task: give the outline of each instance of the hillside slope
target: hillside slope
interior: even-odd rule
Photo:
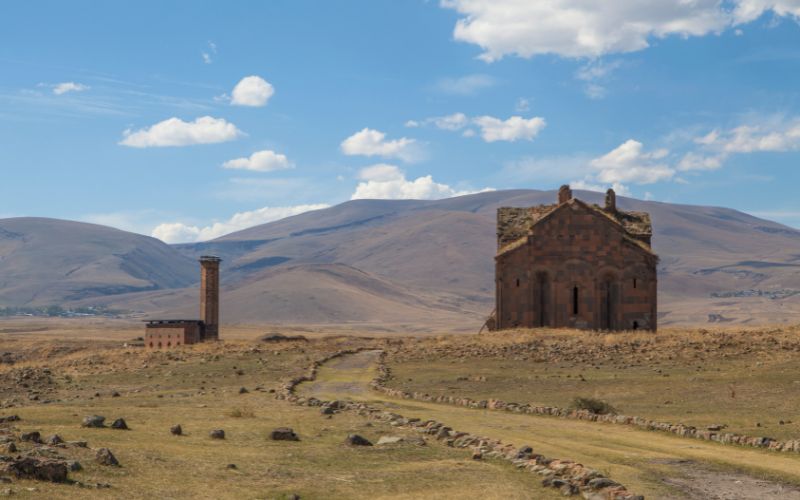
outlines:
[[[81,266],[68,262],[60,238],[28,241],[27,261],[19,268],[29,270],[12,276],[4,259],[0,261],[1,298],[10,297],[23,303],[35,294],[40,303],[60,297],[75,305],[104,305],[146,312],[147,316],[195,317],[197,313],[196,267],[192,260],[205,253],[223,257],[222,321],[241,323],[352,323],[412,326],[450,325],[455,328],[476,329],[493,305],[493,258],[495,250],[495,213],[499,206],[527,206],[554,202],[554,191],[513,190],[484,193],[436,201],[357,200],[243,230],[209,242],[168,247],[154,240],[106,228],[94,237],[81,239],[95,251],[85,253]],[[649,211],[654,222],[654,248],[660,256],[659,308],[661,325],[715,321],[747,323],[797,321],[800,302],[800,231],[730,209],[670,204],[617,197],[620,209]],[[66,274],[45,291],[35,262],[63,261],[50,266]],[[108,236],[136,238],[139,251],[113,249]],[[577,190],[574,195],[589,202],[602,203],[602,194]],[[13,238],[0,236],[0,257],[19,242]],[[146,263],[152,264],[149,272],[131,272]],[[0,222],[0,229],[12,232],[7,220]],[[102,286],[93,282],[94,275],[103,275]],[[83,246],[69,246],[71,254]]]
[[[107,296],[134,291],[180,288],[191,284],[198,279],[197,265],[176,250],[156,239],[99,225],[43,218],[0,219],[0,306],[35,306],[58,305],[83,299]]]

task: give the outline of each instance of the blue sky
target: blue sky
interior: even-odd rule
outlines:
[[[623,194],[662,201],[731,207],[800,227],[800,202],[794,192],[800,178],[800,0],[615,1],[601,2],[496,0],[294,2],[21,2],[3,4],[0,37],[0,200],[0,216],[44,216],[97,222],[156,236],[170,242],[203,240],[251,225],[357,197],[438,198],[487,189],[527,188],[552,189],[563,183],[597,189],[614,186]]]

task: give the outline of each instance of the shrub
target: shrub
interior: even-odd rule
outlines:
[[[579,410],[586,410],[596,414],[604,415],[607,414],[616,414],[617,410],[613,406],[606,402],[598,399],[580,397],[576,397],[570,406],[570,409]]]
[[[227,412],[227,416],[235,418],[251,418],[255,417],[254,411],[248,407],[235,407]]]

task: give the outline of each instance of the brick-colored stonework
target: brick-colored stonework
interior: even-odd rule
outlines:
[[[195,320],[155,320],[148,322],[146,327],[145,340],[145,346],[149,348],[158,349],[166,349],[183,345],[190,345],[202,341],[201,337],[203,325],[201,321]]]
[[[217,340],[219,335],[219,266],[221,259],[213,256],[204,256],[200,258],[201,267],[200,308],[200,315],[204,323],[204,340]]]
[[[200,258],[201,270],[200,297],[200,310],[201,320],[151,320],[147,322],[145,334],[145,347],[156,349],[165,349],[194,344],[199,342],[219,340],[219,266],[221,259],[214,256],[203,256]]]
[[[561,186],[557,204],[525,208],[500,208],[497,215],[496,296],[496,311],[488,323],[495,329],[522,327],[560,327],[603,330],[657,329],[657,257],[651,250],[652,227],[648,213],[618,211],[613,190],[607,191],[605,208],[589,204],[574,198],[568,186]]]

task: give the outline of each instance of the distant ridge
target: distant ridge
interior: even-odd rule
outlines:
[[[196,289],[183,287],[195,280],[194,258],[209,252],[223,257],[222,317],[226,322],[386,324],[408,329],[447,327],[476,329],[492,307],[496,209],[501,206],[527,206],[554,202],[556,191],[506,190],[433,201],[405,200],[357,200],[239,231],[208,242],[181,245],[153,247],[149,257],[161,263],[177,259],[175,269],[186,269],[185,284],[172,285],[167,279],[150,280],[160,288],[105,296],[96,293],[80,299],[78,289],[60,297],[79,305],[101,305],[140,310],[150,314],[194,314],[196,306]],[[800,301],[800,231],[727,208],[680,205],[618,197],[620,209],[650,212],[654,228],[653,247],[660,256],[660,325],[718,322],[742,323],[799,321]],[[575,196],[591,203],[602,203],[602,194],[576,190]],[[116,266],[121,287],[142,274],[126,273],[122,264]],[[0,220],[0,230],[12,231],[4,221]],[[0,257],[6,240],[0,232]],[[0,299],[8,293],[3,288]]]

